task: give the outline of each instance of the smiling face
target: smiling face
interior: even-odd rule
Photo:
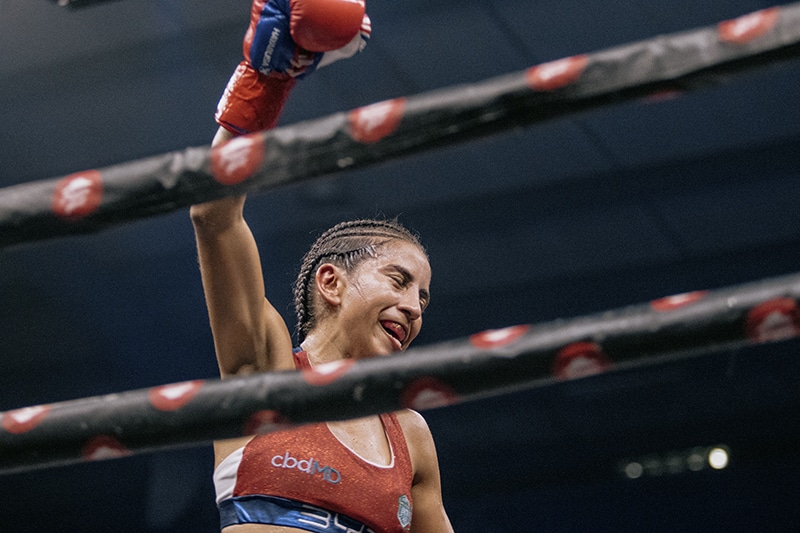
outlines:
[[[326,347],[326,351],[337,352],[342,357],[355,358],[389,354],[406,349],[418,334],[422,324],[422,314],[429,301],[431,270],[427,257],[419,247],[411,243],[393,238],[377,248],[375,256],[364,260],[352,271],[348,272],[329,264],[322,265],[318,271],[318,284],[320,292],[328,303],[329,309],[318,333],[322,333],[334,345]],[[315,339],[319,341],[320,335],[314,334]]]

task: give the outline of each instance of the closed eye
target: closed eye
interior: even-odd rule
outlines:
[[[389,267],[393,270],[387,275],[399,289],[405,289],[410,283],[414,281],[414,277],[408,270],[401,266],[397,265],[392,265]],[[420,289],[419,293],[420,307],[423,312],[427,307],[430,300],[429,292],[425,289]]]
[[[420,291],[420,305],[423,313],[429,304],[430,298],[428,291],[427,291],[423,289],[421,290]]]

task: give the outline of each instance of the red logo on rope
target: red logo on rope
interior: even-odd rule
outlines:
[[[578,342],[569,345],[563,348],[559,351],[553,364],[553,374],[558,378],[564,380],[574,379],[602,373],[612,366],[611,362],[598,344],[589,342]]]
[[[469,337],[469,340],[472,345],[480,349],[493,349],[509,345],[525,334],[529,330],[529,325],[519,325],[506,328],[486,331],[475,334]]]
[[[303,370],[301,374],[304,380],[310,384],[317,386],[326,385],[335,381],[343,375],[355,364],[355,360],[349,359],[330,362],[318,365],[311,370]]]
[[[687,306],[700,300],[708,294],[708,291],[695,291],[686,293],[670,296],[652,301],[650,303],[651,308],[656,311],[665,312],[670,311]]]
[[[28,407],[6,412],[2,416],[2,425],[3,429],[12,434],[20,434],[28,432],[40,424],[50,411],[50,407],[45,405]]]
[[[51,210],[60,218],[71,221],[80,219],[94,212],[102,202],[103,192],[101,172],[94,170],[84,172],[73,174],[62,179],[57,183],[52,200]]]
[[[398,127],[404,114],[406,98],[399,98],[374,104],[351,111],[348,118],[350,131],[350,135],[355,141],[366,144],[377,142],[394,132]]]
[[[577,81],[583,73],[589,61],[587,55],[578,55],[546,63],[530,68],[526,72],[527,83],[534,89],[540,91],[552,91],[571,84]]]
[[[800,307],[793,298],[777,298],[758,305],[750,310],[747,316],[745,326],[745,333],[750,340],[757,342],[764,342],[781,340],[790,338],[800,335]]]
[[[286,418],[281,414],[274,410],[263,410],[255,413],[248,418],[244,425],[244,431],[243,435],[263,434],[284,429],[290,426]]]
[[[264,145],[263,138],[259,133],[235,138],[221,145],[212,148],[210,155],[211,161],[211,171],[215,180],[224,185],[233,185],[241,183],[253,175],[262,163],[264,158]]]
[[[776,7],[771,8],[759,11],[734,19],[719,23],[718,28],[720,39],[725,42],[733,44],[744,44],[750,42],[772,30],[777,23],[780,13],[780,9]]]
[[[131,453],[120,441],[113,437],[104,435],[100,435],[90,440],[82,449],[82,457],[87,460],[93,461],[118,458],[130,455]]]
[[[403,407],[418,410],[430,409],[450,405],[459,402],[459,395],[446,384],[435,378],[431,377],[422,377],[411,382],[404,391],[401,400]]]
[[[166,385],[157,387],[150,389],[148,396],[151,403],[156,409],[163,411],[173,411],[178,409],[190,402],[203,386],[203,380],[195,380],[186,382]]]

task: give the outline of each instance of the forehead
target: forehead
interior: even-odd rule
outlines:
[[[389,267],[393,265],[400,267],[406,270],[416,278],[420,282],[424,282],[426,285],[430,283],[431,273],[431,269],[427,256],[418,246],[403,240],[394,239],[378,247],[377,254],[374,260],[378,263],[377,267]]]

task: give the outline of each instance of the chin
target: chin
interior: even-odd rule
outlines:
[[[383,357],[393,355],[391,354],[397,353],[391,348],[381,347],[383,348],[377,348],[371,352],[371,353],[368,357],[374,358],[377,357]]]

